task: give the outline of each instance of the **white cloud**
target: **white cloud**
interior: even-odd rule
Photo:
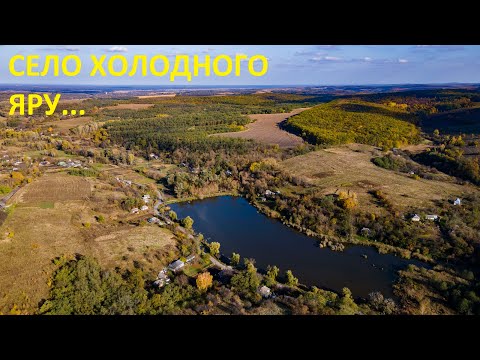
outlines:
[[[81,48],[68,45],[65,46],[64,45],[58,46],[57,46],[42,48],[38,50],[45,51],[57,52],[59,51],[76,52],[81,50],[79,49]]]
[[[448,51],[458,51],[463,50],[466,48],[462,45],[416,45],[415,47],[414,45],[414,50],[429,50]]]
[[[401,63],[408,63],[408,60],[406,59],[398,59],[398,62]]]
[[[310,61],[318,62],[325,61],[339,61],[343,60],[339,57],[331,56],[315,56],[311,58]]]
[[[364,59],[362,60],[369,62],[367,61],[372,61],[372,58],[370,57],[364,57]]]
[[[118,46],[114,46],[106,50],[109,52],[128,52],[128,49],[126,47]]]

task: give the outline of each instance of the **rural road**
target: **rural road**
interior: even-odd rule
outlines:
[[[163,202],[162,196],[160,191],[158,190],[156,190],[157,196],[157,200],[154,205],[153,210],[154,208],[154,216],[160,216],[160,211],[159,213],[158,208]]]
[[[20,186],[14,189],[8,194],[3,198],[0,201],[0,210],[3,210],[6,206],[7,201],[20,189]]]
[[[232,270],[234,269],[230,266],[224,264],[219,261],[211,255],[210,254],[210,259],[214,265],[222,270]]]

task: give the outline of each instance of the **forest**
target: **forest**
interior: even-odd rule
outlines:
[[[412,122],[413,118],[403,109],[391,109],[386,106],[358,101],[337,100],[329,103],[320,105],[288,119],[285,125],[286,129],[302,137],[311,143],[321,145],[337,145],[355,142],[377,146],[385,148],[397,147],[418,142],[420,133],[418,129]]]

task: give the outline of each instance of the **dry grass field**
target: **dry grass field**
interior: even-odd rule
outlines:
[[[451,199],[461,195],[467,191],[473,191],[472,187],[457,185],[450,181],[444,182],[422,179],[416,180],[405,174],[398,173],[378,167],[371,162],[372,157],[381,154],[372,146],[356,144],[352,144],[344,146],[326,149],[291,158],[282,162],[280,166],[290,174],[303,177],[310,183],[320,187],[327,194],[342,190],[351,190],[358,194],[360,207],[369,211],[380,211],[373,198],[368,192],[372,190],[381,190],[397,207],[405,209],[410,208],[425,208],[431,205],[433,201],[443,199]],[[448,180],[453,180],[446,176]]]
[[[12,199],[13,202],[19,203],[25,205],[32,205],[34,206],[44,202],[55,202],[70,201],[87,200],[91,193],[91,183],[85,178],[75,176],[71,176],[61,173],[50,174],[26,186],[15,195]]]
[[[52,259],[62,255],[81,254],[95,256],[102,265],[113,268],[117,266],[127,268],[133,266],[133,262],[141,263],[147,269],[154,271],[161,267],[160,254],[174,250],[175,242],[171,232],[155,225],[136,226],[118,222],[120,209],[109,207],[107,198],[111,195],[108,184],[98,183],[100,181],[61,174],[53,174],[49,173],[27,185],[11,198],[9,215],[0,227],[0,288],[0,313],[7,313],[15,303],[22,310],[32,313],[36,309],[38,304],[48,293],[48,278],[53,268]],[[106,218],[105,223],[98,223],[95,216],[101,213]],[[119,216],[124,218],[132,216],[124,212]]]
[[[130,168],[122,167],[113,167],[104,171],[112,176],[117,177],[124,180],[129,180],[137,184],[147,185],[149,184],[153,184],[156,182],[153,179],[146,177]]]
[[[268,144],[276,144],[283,148],[294,147],[303,143],[303,139],[279,128],[279,123],[292,116],[298,114],[307,108],[299,108],[289,113],[273,114],[260,114],[248,115],[253,122],[247,125],[247,130],[239,132],[224,133],[220,134],[215,134],[215,136],[220,136],[236,138],[251,139]]]
[[[81,117],[69,118],[69,119],[53,121],[44,123],[43,125],[50,126],[55,129],[59,131],[67,131],[78,126],[83,125],[84,125],[91,122],[92,121],[92,117],[88,116],[83,116]]]

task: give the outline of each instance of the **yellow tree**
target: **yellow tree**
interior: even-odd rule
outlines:
[[[203,292],[205,291],[212,286],[213,278],[213,277],[209,272],[205,272],[203,273],[202,273],[197,276],[196,283],[198,289]]]

